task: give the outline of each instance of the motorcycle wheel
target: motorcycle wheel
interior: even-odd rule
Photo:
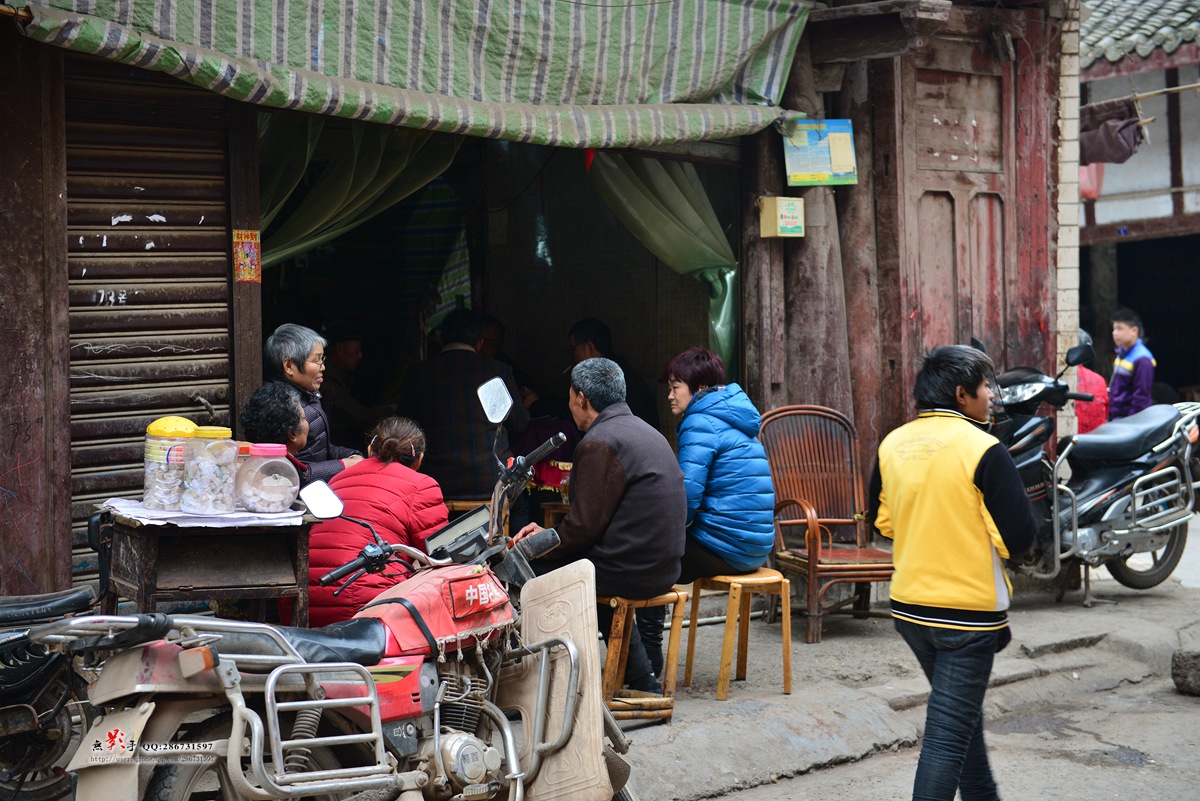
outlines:
[[[144,796],[145,801],[245,801],[246,797],[238,794],[232,785],[223,759],[206,762],[174,763],[162,764],[155,768]],[[225,738],[229,733],[232,723],[230,714],[225,713],[210,718],[191,730],[182,742],[200,742]],[[314,748],[310,756],[320,767],[327,768],[338,765],[336,757],[328,748]],[[301,801],[334,801],[354,795],[348,792],[343,794],[307,797]]]
[[[1126,587],[1142,590],[1151,588],[1165,581],[1175,570],[1184,552],[1187,538],[1187,527],[1184,523],[1171,531],[1164,546],[1156,551],[1131,555],[1125,558],[1108,560],[1105,564],[1113,578]]]
[[[72,779],[65,772],[65,768],[98,714],[87,699],[86,684],[68,665],[60,674],[52,679],[32,704],[39,715],[50,712],[66,694],[65,702],[57,714],[39,731],[0,738],[0,772],[5,775],[22,761],[32,757],[32,765],[24,774],[24,779],[19,775],[0,781],[0,798],[16,801],[54,801],[71,793]]]

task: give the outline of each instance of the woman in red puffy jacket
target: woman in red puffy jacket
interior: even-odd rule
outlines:
[[[381,537],[388,542],[405,544],[425,552],[425,538],[447,523],[447,511],[440,486],[432,477],[418,472],[426,447],[425,435],[417,424],[407,418],[391,417],[383,420],[372,429],[367,459],[340,472],[330,480],[329,485],[344,503],[346,516],[368,522]],[[348,619],[385,589],[401,581],[410,571],[402,564],[393,564],[385,574],[367,574],[357,579],[336,597],[332,594],[339,584],[323,587],[317,581],[323,575],[355,558],[364,545],[371,541],[371,534],[365,527],[343,519],[332,519],[314,525],[310,532],[309,625],[314,627]]]

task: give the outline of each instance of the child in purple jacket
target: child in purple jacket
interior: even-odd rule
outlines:
[[[1121,308],[1111,316],[1113,340],[1117,350],[1114,360],[1114,368],[1109,388],[1109,419],[1112,420],[1132,415],[1152,405],[1151,392],[1156,364],[1152,354],[1141,340],[1143,326],[1137,314],[1128,308]]]

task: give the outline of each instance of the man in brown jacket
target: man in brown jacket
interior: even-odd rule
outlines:
[[[586,433],[574,453],[571,477],[571,508],[557,528],[561,543],[539,571],[586,557],[595,564],[598,595],[645,599],[668,591],[678,577],[685,539],[686,500],[682,473],[672,449],[661,433],[633,415],[625,401],[625,378],[619,366],[607,358],[592,358],[581,362],[572,369],[569,406],[577,427]],[[625,682],[633,689],[661,692],[642,637],[631,635]],[[613,609],[598,605],[599,626],[606,639],[611,626]],[[542,529],[531,523],[517,533],[517,540]],[[652,640],[661,643],[661,620]],[[661,664],[661,644],[657,661]]]

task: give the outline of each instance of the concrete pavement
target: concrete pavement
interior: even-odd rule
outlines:
[[[877,751],[912,746],[919,740],[928,685],[917,664],[887,618],[856,619],[839,615],[828,618],[822,643],[804,643],[804,617],[793,615],[793,694],[782,695],[781,624],[751,621],[748,679],[732,682],[729,701],[714,700],[722,632],[721,626],[701,626],[698,631],[693,686],[682,687],[687,630],[681,647],[675,716],[670,725],[626,724],[633,743],[629,756],[634,768],[632,787],[641,801],[667,801],[705,798],[861,758]],[[1082,607],[1083,590],[1069,591],[1060,604],[1047,589],[1019,588],[1010,615],[1015,640],[997,659],[986,704],[989,714],[1112,688],[1152,676],[1169,677],[1171,655],[1177,648],[1200,646],[1200,589],[1186,570],[1188,587],[1177,576],[1149,591],[1128,590],[1106,576],[1093,581],[1093,594],[1117,604]],[[1192,537],[1189,556],[1200,552],[1200,537]]]

